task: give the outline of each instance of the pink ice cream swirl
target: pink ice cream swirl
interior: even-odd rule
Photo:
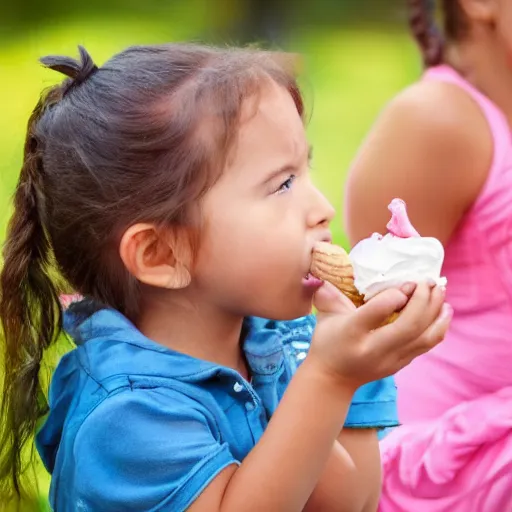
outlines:
[[[396,198],[391,201],[388,207],[391,213],[391,219],[386,226],[389,232],[393,235],[401,238],[420,237],[420,235],[410,222],[407,212],[405,202],[400,199]]]

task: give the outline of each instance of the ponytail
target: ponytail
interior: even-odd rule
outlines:
[[[39,372],[44,351],[49,347],[59,334],[62,322],[58,290],[52,279],[52,269],[53,257],[47,231],[44,226],[44,205],[42,149],[35,134],[35,126],[43,112],[61,99],[61,87],[55,86],[40,100],[29,121],[24,153],[24,161],[14,197],[14,212],[10,221],[3,253],[4,261],[0,276],[0,318],[3,329],[3,381],[3,387],[0,426],[0,503],[6,503],[28,490],[21,483],[20,476],[33,461],[33,449],[27,454],[28,443],[34,434],[37,420],[47,412],[47,404],[39,380]]]
[[[422,52],[424,65],[428,68],[441,64],[443,60],[444,40],[442,35],[435,21],[435,9],[436,5],[435,0],[407,0],[409,11],[409,24],[412,32]]]

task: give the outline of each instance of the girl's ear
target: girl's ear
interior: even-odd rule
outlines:
[[[182,289],[188,286],[191,281],[190,269],[192,264],[192,252],[189,238],[185,231],[168,231],[158,228],[151,224],[141,223],[132,226],[126,230],[122,237],[119,248],[119,254],[128,271],[140,282],[154,287],[172,289]]]

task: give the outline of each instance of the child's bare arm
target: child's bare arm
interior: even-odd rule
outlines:
[[[388,215],[386,207],[393,198],[400,197],[409,205],[409,213],[414,225],[423,236],[434,236],[445,245],[463,215],[471,205],[480,191],[488,173],[492,158],[492,139],[488,126],[477,105],[465,92],[449,84],[425,81],[414,85],[401,93],[386,107],[362,145],[349,173],[345,189],[345,229],[352,245],[376,232],[385,232]]]
[[[233,465],[222,472],[208,487],[190,508],[190,512],[219,511],[270,511],[281,512],[302,510],[318,481],[332,450],[334,441],[344,422],[354,390],[337,385],[306,361],[299,369],[261,440],[237,469]],[[337,464],[338,471],[345,477],[352,471],[352,462],[348,457]]]
[[[375,429],[344,429],[340,435],[320,480],[311,497],[305,510],[307,512],[323,511],[350,512],[375,512],[377,507],[381,488],[381,473],[379,447]],[[344,472],[340,471],[343,459],[350,459],[351,472]]]
[[[344,429],[335,443],[325,468],[319,481],[305,507],[303,512],[315,512],[319,510],[327,512],[373,512],[377,509],[381,486],[381,472],[378,442],[375,430],[371,429]],[[224,490],[236,470],[236,466],[231,466],[224,471],[213,483],[205,494],[196,502],[195,506],[202,507],[203,502],[213,507],[210,496],[222,497],[220,490]],[[220,506],[218,502],[214,505]]]

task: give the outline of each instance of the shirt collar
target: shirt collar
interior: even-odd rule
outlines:
[[[82,358],[83,364],[89,366],[88,370],[100,381],[113,375],[126,374],[173,378],[186,381],[200,381],[207,380],[219,374],[238,374],[235,370],[190,356],[165,347],[144,336],[128,319],[113,309],[99,309],[91,315],[80,316],[77,309],[72,308],[65,313],[64,326],[67,332],[74,338],[80,352],[87,352],[87,357]],[[281,323],[248,317],[244,322],[243,331],[244,336],[243,347],[247,362],[253,375],[271,375],[279,369],[283,362],[282,329],[278,328]]]

